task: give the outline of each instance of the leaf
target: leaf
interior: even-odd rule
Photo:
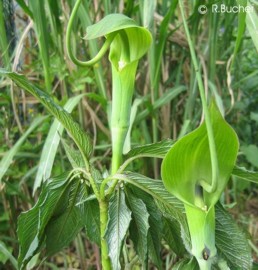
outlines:
[[[242,42],[242,39],[244,35],[246,27],[246,22],[245,24],[246,18],[246,12],[241,9],[240,9],[238,13],[238,27],[237,36],[235,44],[234,52],[233,54],[235,58],[236,54],[238,51]],[[240,5],[238,6],[246,7],[247,3],[247,0],[237,0],[237,3]]]
[[[178,234],[183,242],[185,248],[191,255],[191,247],[192,249],[190,234],[186,218],[185,211],[183,208],[182,212],[177,212],[176,216],[174,213],[176,213],[175,212],[174,208],[170,204],[162,203],[158,201],[156,202],[160,210],[165,218],[173,221],[174,219],[179,223],[180,227],[180,231],[178,231]],[[179,244],[178,244],[179,246],[181,245]]]
[[[210,155],[208,138],[205,123],[195,130],[182,138],[175,143],[165,157],[162,163],[161,172],[163,181],[165,186],[168,191],[186,204],[201,209],[205,206],[209,209],[213,207],[218,200],[227,183],[234,166],[236,160],[238,149],[238,139],[236,134],[233,130],[222,117],[215,103],[213,101],[209,109],[213,131],[218,162],[218,176],[215,190],[209,193],[204,184],[211,186],[212,172],[211,159]]]
[[[74,149],[69,145],[68,144],[65,140],[66,139],[61,139],[61,142],[65,150],[66,155],[69,161],[74,169],[79,168],[83,168],[84,166],[84,162],[82,157],[79,151]]]
[[[150,226],[147,239],[148,241],[148,250],[149,256],[153,263],[160,269],[162,268],[161,255],[161,240],[162,228],[163,224],[159,221],[163,220],[161,218],[162,216],[155,203],[152,199],[152,198],[146,200],[146,197],[144,197],[146,206],[149,213],[150,214],[149,221]]]
[[[29,8],[24,1],[25,0],[17,0],[17,2],[19,5],[28,16],[29,14],[29,17],[33,19],[33,14],[31,10]]]
[[[119,260],[121,248],[122,246],[122,242],[125,237],[127,231],[131,220],[131,212],[128,208],[125,202],[125,196],[123,190],[118,190],[116,194],[111,198],[109,208],[109,217],[106,231],[105,236],[108,246],[109,252],[109,257],[110,257],[113,269],[120,270],[121,266]]]
[[[55,253],[59,251],[70,243],[75,237],[83,226],[83,224],[80,216],[80,212],[79,208],[75,207],[77,200],[78,194],[80,198],[82,187],[85,186],[85,182],[77,181],[75,182],[73,178],[72,182],[71,187],[68,191],[68,196],[66,200],[60,198],[60,207],[56,206],[56,210],[60,213],[57,215],[55,210],[55,215],[51,217],[51,219],[48,223],[45,230],[46,238],[46,244],[47,256],[53,255]],[[61,210],[65,204],[65,210],[61,211]]]
[[[154,15],[157,3],[157,1],[156,0],[152,0],[150,1],[140,1],[140,6],[144,6],[142,8],[142,18],[144,27],[148,28],[150,29],[153,25],[154,19]]]
[[[162,213],[164,216],[164,209],[159,210],[155,202],[151,196],[147,193],[139,188],[135,188],[131,187],[133,191],[135,196],[143,201],[147,208],[147,210],[150,216],[149,217],[149,222],[150,226],[147,239],[148,239],[148,253],[150,258],[155,265],[160,269],[161,269],[161,259],[160,261],[161,244],[160,246],[161,240],[163,227],[162,224]],[[171,211],[174,218],[175,209],[174,211],[173,206],[168,203],[167,207],[172,209]],[[178,211],[177,216],[178,218],[180,214],[182,213]],[[153,182],[157,181],[152,179]]]
[[[241,150],[244,154],[246,157],[246,158],[253,166],[258,167],[258,147],[255,145],[252,144],[247,146],[243,146],[242,145]]]
[[[131,158],[135,159],[141,157],[147,157],[164,158],[164,157],[171,148],[174,142],[170,139],[166,139],[159,142],[136,147],[129,151],[127,155],[125,157],[126,159]]]
[[[235,166],[233,170],[232,175],[236,176],[241,179],[248,181],[253,182],[257,184],[258,182],[258,172],[247,170],[247,169],[243,167],[239,167]]]
[[[168,103],[175,98],[180,94],[185,91],[186,91],[187,88],[185,86],[181,85],[177,86],[176,86],[168,90],[160,97],[156,100],[155,101],[151,108],[151,111],[149,108],[142,111],[137,115],[135,122],[137,122],[137,123],[141,121],[145,118],[151,113]]]
[[[131,133],[132,129],[135,119],[137,113],[138,107],[141,104],[142,100],[137,98],[136,98],[133,103],[131,107],[130,121],[128,129],[125,140],[123,148],[123,154],[127,154],[131,149]]]
[[[137,173],[129,172],[125,172],[122,174],[115,174],[113,179],[117,179],[122,180],[135,186],[144,191],[150,195],[155,199],[158,201],[171,207],[171,211],[175,217],[177,217],[179,213],[180,216],[183,210],[184,212],[184,207],[182,203],[176,198],[167,191],[164,186],[162,181],[160,180],[155,179],[155,180],[142,175]]]
[[[81,221],[80,212],[77,207],[72,206],[67,209],[62,215],[52,219],[48,224],[46,228],[46,244],[47,256],[50,256],[61,250],[71,242],[76,236],[79,232],[83,226]]]
[[[88,201],[83,204],[81,212],[81,216],[84,227],[85,225],[87,237],[93,242],[100,246],[100,214],[99,205],[96,199],[93,201]]]
[[[2,69],[0,69],[0,74],[8,76],[11,79],[20,87],[27,91],[36,97],[49,111],[53,115],[61,122],[64,127],[68,132],[75,142],[83,156],[85,161],[88,160],[92,151],[92,145],[88,136],[85,131],[82,130],[78,123],[74,121],[70,114],[66,111],[60,106],[55,103],[49,95],[38,88],[31,83],[22,75],[13,72],[9,72]]]
[[[195,258],[191,258],[193,259],[188,260],[190,259],[184,259],[180,260],[177,264],[173,266],[173,270],[199,270],[199,267],[197,261],[196,262]]]
[[[43,121],[47,119],[47,116],[42,116],[44,117],[38,117],[32,122],[30,126],[27,130],[19,139],[11,149],[5,154],[1,160],[0,165],[0,184],[4,175],[7,171],[11,164],[15,155],[19,150],[21,146],[33,130],[39,126]]]
[[[184,208],[183,204],[166,190],[161,180],[153,179],[147,177],[140,174],[135,173],[131,172],[125,172],[122,174],[118,174],[114,175],[114,178],[124,181],[133,185],[137,187],[141,190],[152,196],[156,201],[163,214],[176,219],[180,224],[181,232],[181,236],[187,249],[190,250],[190,238],[185,216],[184,213]],[[142,195],[139,197],[143,200],[144,196]],[[146,201],[144,200],[145,204],[147,205]],[[149,199],[146,200],[149,201]]]
[[[252,263],[251,251],[247,241],[246,236],[238,227],[230,215],[224,209],[220,204],[216,204],[216,245],[219,252],[227,261],[231,269],[236,269],[247,270],[251,269]]]
[[[21,269],[24,269],[29,260],[44,247],[46,241],[47,256],[52,255],[70,243],[83,226],[80,214],[80,207],[76,206],[78,201],[85,192],[84,188],[86,183],[79,178],[80,176],[75,170],[70,173],[68,172],[47,181],[45,185],[37,203],[32,209],[20,215],[18,222],[18,236],[20,244],[20,251],[18,263]]]
[[[258,22],[258,16],[254,7],[249,0],[248,2],[247,0],[247,4],[246,9],[247,7],[248,11],[246,15],[246,26],[249,32],[250,36],[251,37],[255,47],[258,52],[258,41],[257,36],[258,26],[257,28]]]
[[[35,30],[37,38],[37,43],[39,47],[40,57],[43,64],[43,70],[45,78],[45,86],[47,90],[47,92],[51,92],[50,67],[49,46],[49,38],[47,26],[47,21],[45,9],[44,1],[38,0],[29,0],[28,3],[29,3],[29,7],[32,13],[33,13],[34,25]]]
[[[16,260],[6,246],[1,240],[0,242],[0,263],[1,263],[5,264],[7,260],[9,260],[13,266],[15,268],[13,269],[18,269],[18,265]]]
[[[52,178],[47,182],[42,191],[36,204],[28,211],[21,214],[18,219],[18,238],[20,246],[19,256],[18,260],[18,264],[20,269],[24,269],[29,260],[40,250],[44,241],[44,237],[45,229],[52,216],[61,214],[65,206],[64,198],[67,198],[67,194],[69,185],[69,179],[71,173],[67,172],[57,177]]]
[[[185,253],[185,249],[181,236],[181,228],[179,223],[176,219],[170,218],[163,218],[163,225],[164,223],[163,230],[163,238],[169,246],[173,252],[175,252],[179,257],[183,257],[184,253]]]
[[[51,126],[46,139],[44,145],[41,155],[38,169],[36,177],[33,188],[33,193],[35,193],[36,189],[41,186],[42,181],[44,181],[50,177],[54,161],[59,144],[60,140],[60,136],[62,136],[63,130],[64,128],[62,124],[56,119]],[[83,94],[72,98],[67,101],[64,107],[65,110],[70,113],[78,103],[84,95]]]
[[[130,237],[132,240],[140,260],[141,260],[143,266],[145,266],[147,259],[147,253],[148,249],[147,242],[147,238],[149,227],[149,221],[148,223],[149,215],[145,203],[139,198],[138,198],[131,193],[132,192],[126,192],[128,203],[132,212],[132,217],[133,219],[130,225]]]

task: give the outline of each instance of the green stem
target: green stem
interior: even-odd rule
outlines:
[[[100,213],[100,224],[101,242],[101,262],[103,270],[112,270],[110,260],[108,254],[108,247],[107,243],[105,239],[105,233],[108,220],[108,201],[104,200],[106,199],[102,199],[99,201]]]
[[[210,207],[209,211],[202,210],[199,208],[193,207],[185,204],[186,215],[190,234],[192,247],[191,251],[197,260],[201,270],[207,270],[211,269],[212,261],[216,254],[215,239],[215,211],[214,207]]]
[[[112,67],[112,83],[113,87],[112,92],[112,102],[111,125],[112,149],[112,157],[111,174],[115,174],[118,170],[122,163],[122,157],[124,144],[126,136],[128,131],[130,120],[131,107],[132,99],[134,88],[134,83],[135,77],[138,61],[135,61],[128,64],[121,70],[117,69],[113,64]],[[115,180],[108,191],[108,194],[112,194],[117,184],[118,180]]]
[[[184,12],[183,3],[182,5],[182,0],[180,0],[179,3],[180,10],[182,15],[183,23],[187,38],[194,67],[199,88],[199,91],[201,99],[204,114],[207,133],[209,144],[211,160],[212,170],[212,181],[210,186],[207,182],[203,185],[203,187],[207,192],[211,193],[215,191],[217,187],[218,175],[218,163],[215,144],[211,120],[209,113],[208,106],[206,100],[203,82],[197,59],[195,52],[190,35]]]
[[[77,0],[77,1],[72,11],[67,27],[66,42],[67,52],[69,57],[73,62],[75,64],[79,66],[85,67],[94,65],[96,63],[101,59],[108,49],[114,38],[116,34],[110,35],[108,37],[104,43],[102,47],[99,51],[95,57],[88,61],[82,61],[78,59],[77,58],[74,54],[72,48],[71,42],[72,40],[71,36],[72,32],[72,25],[75,18],[76,13],[80,5],[82,0]]]

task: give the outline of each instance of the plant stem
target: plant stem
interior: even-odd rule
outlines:
[[[99,199],[100,215],[100,223],[101,241],[101,262],[103,270],[112,270],[110,260],[108,254],[108,247],[107,243],[105,239],[105,233],[108,220],[108,201],[104,199]]]
[[[212,181],[210,186],[206,181],[205,183],[201,182],[203,187],[207,192],[211,193],[215,191],[217,187],[218,175],[218,162],[217,158],[215,142],[213,132],[211,119],[209,113],[208,106],[206,100],[204,87],[197,59],[193,45],[190,35],[184,12],[183,3],[182,5],[182,0],[180,0],[179,3],[180,10],[182,15],[183,23],[187,38],[194,67],[199,88],[199,91],[205,118],[205,122],[207,131],[207,133],[209,144],[211,160],[212,170]]]
[[[213,206],[207,211],[202,210],[199,208],[190,206],[185,203],[185,208],[187,220],[188,225],[191,238],[191,242],[192,246],[191,253],[195,256],[197,260],[201,270],[210,269],[212,260],[216,254],[215,239],[215,210]]]
[[[211,263],[209,260],[209,262],[204,260],[200,261],[198,260],[200,270],[210,270],[211,268]]]

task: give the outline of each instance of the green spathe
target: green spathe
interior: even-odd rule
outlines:
[[[215,205],[226,185],[230,175],[234,167],[238,151],[239,145],[237,136],[235,132],[227,123],[220,114],[219,110],[213,101],[208,111],[210,112],[211,119],[215,142],[216,150],[218,161],[219,173],[216,188],[214,192],[210,193],[206,191],[206,186],[211,184],[212,167],[211,166],[209,146],[205,122],[201,126],[175,143],[165,157],[162,164],[162,177],[164,184],[168,191],[188,205],[206,210]]]
[[[209,187],[213,185],[212,180],[212,169],[209,144],[205,121],[198,128],[181,139],[174,144],[163,160],[161,172],[163,181],[165,186],[168,191],[179,199],[184,202],[189,229],[191,237],[192,247],[192,253],[197,259],[201,269],[210,269],[212,258],[216,255],[215,240],[215,216],[214,207],[225,187],[234,167],[238,151],[239,145],[237,135],[222,117],[214,101],[210,105],[209,110],[214,138],[216,153],[218,161],[218,178],[213,192],[211,192]]]
[[[131,106],[134,89],[134,87],[136,72],[139,60],[148,50],[152,41],[151,33],[145,28],[137,25],[135,21],[122,14],[110,14],[97,23],[88,27],[86,38],[88,40],[105,36],[107,41],[110,40],[110,48],[109,59],[111,63],[112,71],[112,108],[110,125],[112,137],[112,150],[113,154],[112,167],[111,171],[115,173],[121,164],[122,156],[122,152],[126,135],[128,131],[130,120]]]

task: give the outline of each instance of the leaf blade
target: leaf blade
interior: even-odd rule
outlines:
[[[147,241],[148,231],[150,226],[148,221],[149,217],[149,212],[148,214],[147,208],[145,204],[142,200],[135,196],[130,192],[127,192],[128,203],[132,212],[132,215],[133,219],[131,225],[135,224],[134,225],[134,229],[131,228],[132,226],[131,227],[130,225],[131,230],[130,236],[134,243],[135,247],[136,250],[143,265],[147,264],[146,263],[148,247],[147,249]]]
[[[217,204],[215,208],[216,210],[216,245],[219,250],[222,254],[222,255],[231,266],[232,267],[239,269],[247,270],[251,269],[252,264],[251,251],[247,241],[246,236],[238,227],[231,217],[220,204]]]
[[[113,269],[120,270],[121,266],[119,260],[122,244],[131,220],[131,212],[128,208],[125,202],[125,196],[123,191],[120,190],[111,198],[109,208],[109,216],[107,228],[105,235],[107,242],[109,250],[109,255],[113,268]]]

